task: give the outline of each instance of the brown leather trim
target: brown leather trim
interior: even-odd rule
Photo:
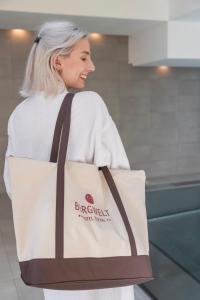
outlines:
[[[63,251],[64,243],[63,239],[64,221],[64,168],[67,150],[70,129],[71,113],[71,108],[72,102],[74,95],[73,93],[67,93],[61,105],[58,115],[54,132],[52,147],[51,151],[50,162],[57,162],[57,176],[56,199],[56,217],[55,240],[55,258],[63,258]],[[65,122],[65,128],[64,124]]]
[[[128,218],[122,202],[121,198],[117,189],[115,183],[109,170],[108,167],[105,166],[100,168],[102,171],[109,187],[115,201],[120,213],[126,228],[128,235],[131,248],[131,254],[133,255],[137,255],[137,252],[135,240],[133,234]]]
[[[71,102],[74,96],[75,95],[71,93],[67,93],[64,98],[59,111],[56,123],[56,126],[55,126],[53,139],[51,153],[50,158],[50,162],[57,162],[59,145],[60,142],[61,132],[64,120],[66,118],[68,112],[70,114],[69,109],[67,113],[67,111],[68,105],[67,107],[67,102]]]
[[[65,174],[64,169],[66,157],[70,128],[71,114],[71,107],[74,94],[67,94],[65,98],[66,111],[66,115],[63,124],[60,141],[60,145],[57,163],[57,177],[56,200],[56,216],[55,245],[55,252],[56,258],[63,258],[64,242],[63,237],[64,239],[64,180]]]
[[[59,285],[56,283],[49,284],[45,285],[32,285],[25,282],[27,284],[26,285],[34,287],[50,289],[57,290],[88,290],[97,289],[114,288],[118,287],[129,286],[135,284],[140,284],[151,280],[154,278],[142,278],[141,276],[141,278],[134,280],[134,284],[132,279],[124,279],[106,280],[102,279],[101,281],[84,281],[78,282],[80,281],[74,282],[63,282],[59,283]]]
[[[34,260],[20,262],[21,276],[24,282],[28,285],[42,288],[55,289],[90,289],[114,287],[141,283],[152,279],[152,271],[149,256],[142,255],[140,256],[128,256],[97,258],[79,258],[49,259],[32,259]]]

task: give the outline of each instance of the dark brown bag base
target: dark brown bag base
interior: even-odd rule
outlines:
[[[81,290],[98,289],[118,287],[142,283],[153,279],[149,256],[141,255],[139,256],[126,256],[114,257],[92,258],[86,258],[42,259],[36,259],[28,261],[20,262],[21,277],[25,284],[34,287],[59,290]],[[115,278],[112,277],[114,273]]]

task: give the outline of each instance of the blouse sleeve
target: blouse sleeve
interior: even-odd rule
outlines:
[[[11,122],[12,118],[10,116],[8,123],[8,127],[7,131],[8,135],[8,142],[7,149],[5,155],[4,172],[3,176],[6,189],[6,191],[8,195],[10,198],[11,200],[11,194],[10,183],[9,172],[7,158],[8,157],[12,155],[14,156],[14,140],[12,134],[12,129]]]
[[[100,116],[97,119],[97,127],[96,131],[95,148],[94,162],[97,166],[101,166],[106,165],[112,168],[130,169],[130,166],[125,150],[119,134],[115,124],[110,115],[105,104],[102,99],[102,104],[101,113],[97,114]]]

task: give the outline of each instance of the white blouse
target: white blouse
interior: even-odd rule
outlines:
[[[72,105],[71,120],[69,140],[67,154],[67,160],[92,163],[98,166],[106,165],[112,168],[130,169],[129,163],[122,143],[116,127],[112,119],[102,98],[96,92],[88,91],[75,93]],[[37,93],[33,96],[26,99],[17,106],[10,116],[8,123],[8,144],[6,153],[6,157],[11,155],[19,157],[32,158],[32,159],[48,161],[50,157],[53,135],[57,117],[60,107],[65,95],[68,91],[66,90],[56,96],[46,97],[43,92]],[[133,300],[134,298],[132,286],[125,287],[104,289],[80,291],[70,291],[44,290],[45,300]],[[7,193],[10,194],[10,187],[8,167],[5,158],[4,179]]]

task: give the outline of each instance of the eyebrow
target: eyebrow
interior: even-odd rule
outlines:
[[[80,52],[88,55],[90,55],[90,52],[86,51],[84,51]]]

